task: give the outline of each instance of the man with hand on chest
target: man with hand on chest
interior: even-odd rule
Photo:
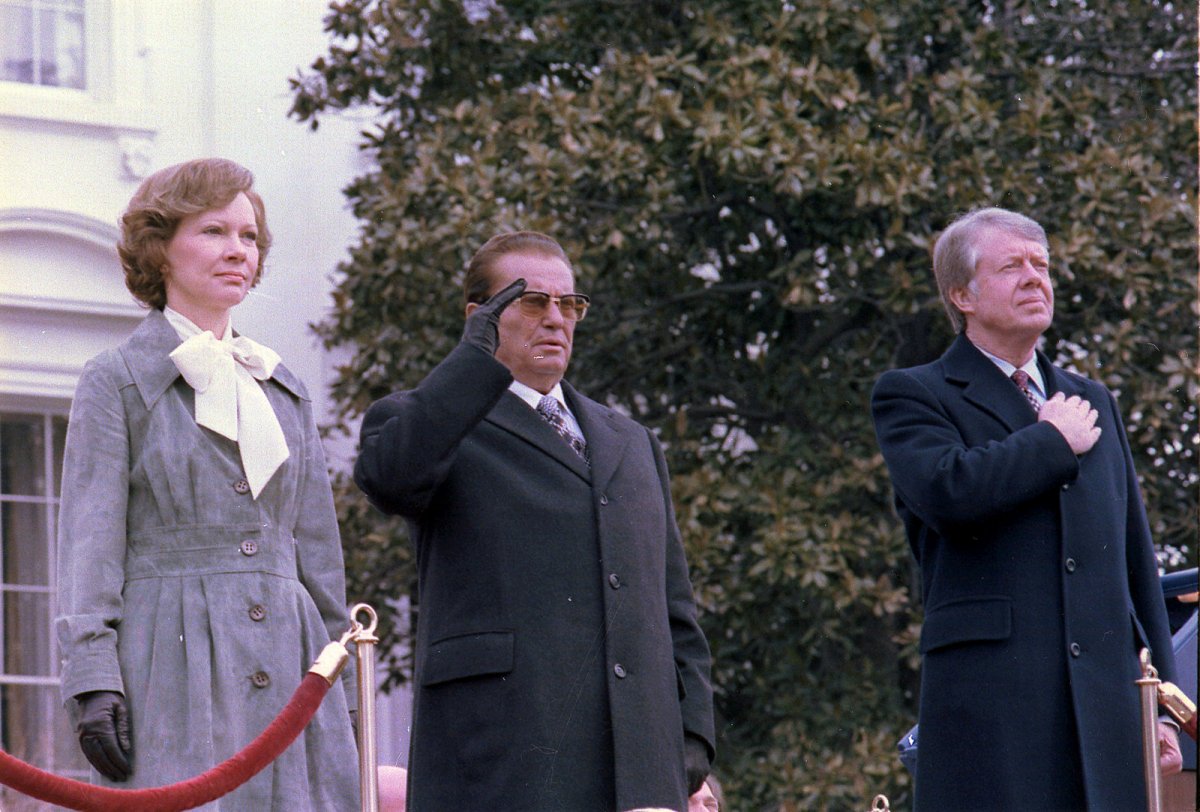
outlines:
[[[466,320],[462,342],[416,387],[373,403],[364,420],[354,480],[378,509],[407,518],[417,557],[419,617],[416,637],[413,735],[409,766],[409,809],[419,812],[442,810],[574,810],[683,809],[710,769],[715,742],[709,650],[699,626],[661,448],[650,430],[577,392],[564,381],[576,325],[587,311],[589,297],[575,292],[573,271],[559,243],[533,231],[494,236],[471,258],[464,283]]]
[[[876,432],[894,486],[896,507],[921,570],[925,616],[920,647],[923,656],[915,808],[919,810],[1056,810],[1145,808],[1138,697],[1139,649],[1148,647],[1161,677],[1172,679],[1174,660],[1153,545],[1117,403],[1102,385],[1054,365],[1035,346],[1052,321],[1054,302],[1047,237],[1039,224],[1014,212],[993,208],[973,211],[952,223],[934,245],[934,271],[943,303],[959,337],[939,360],[923,366],[886,372],[877,382],[871,401]],[[1164,773],[1180,769],[1177,733],[1160,722]]]

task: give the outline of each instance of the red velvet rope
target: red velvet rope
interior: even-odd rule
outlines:
[[[228,760],[189,780],[163,787],[127,790],[94,785],[61,777],[36,768],[0,750],[0,782],[26,795],[70,809],[92,812],[167,812],[191,809],[219,798],[244,783],[278,757],[296,738],[312,718],[330,687],[328,682],[318,674],[308,672],[281,713],[256,739]]]

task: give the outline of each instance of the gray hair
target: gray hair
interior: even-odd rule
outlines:
[[[1049,246],[1044,228],[1029,217],[1001,208],[990,207],[973,210],[956,218],[939,236],[933,249],[933,268],[941,300],[956,334],[961,333],[966,327],[965,317],[950,299],[950,290],[969,287],[974,278],[976,265],[983,248],[983,235],[990,230],[997,230],[1040,243],[1048,252]]]

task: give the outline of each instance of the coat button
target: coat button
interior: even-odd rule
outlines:
[[[620,588],[621,584],[621,578],[616,574],[614,573],[609,575],[608,580],[610,585],[614,590]]]
[[[1062,488],[1063,491],[1068,491],[1070,487],[1069,483],[1063,485]]]
[[[1070,652],[1072,657],[1079,657],[1081,654],[1081,646],[1076,642],[1072,642],[1069,647]]]
[[[1068,573],[1072,573],[1077,569],[1077,563],[1074,558],[1068,557],[1064,563],[1065,568]]]
[[[601,494],[599,501],[602,506],[606,506],[609,502],[608,498],[606,494]]]
[[[251,489],[247,479],[240,479],[233,484],[234,491],[239,494],[245,494],[249,493]]]
[[[614,674],[620,679],[626,678],[627,674],[625,669],[620,663],[614,665],[613,670]]]
[[[261,621],[265,619],[267,613],[265,607],[260,604],[254,604],[249,610],[249,617],[254,621]]]
[[[252,539],[246,539],[240,543],[239,548],[242,553],[247,556],[254,556],[258,551],[258,547],[257,542]]]
[[[251,681],[254,686],[258,688],[266,688],[270,683],[270,676],[264,671],[256,671],[251,677]]]

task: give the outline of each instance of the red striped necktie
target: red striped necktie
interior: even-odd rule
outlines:
[[[1040,411],[1040,402],[1029,386],[1030,376],[1023,370],[1017,369],[1010,376],[1012,380],[1020,390],[1030,404],[1036,413]]]

